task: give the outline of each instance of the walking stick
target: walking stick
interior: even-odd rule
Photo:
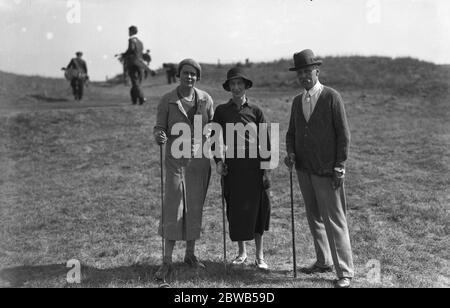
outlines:
[[[162,233],[161,231],[162,237],[162,246],[161,244],[162,250],[162,255],[163,263],[164,265],[165,255],[165,246],[164,225],[164,189],[163,168],[163,147],[164,146],[160,145],[160,163],[161,193],[161,219]],[[166,282],[166,278],[164,274],[163,281],[159,287],[162,288],[168,288],[171,286]]]
[[[226,264],[227,260],[226,251],[226,229],[225,231],[226,226],[225,207],[224,187],[224,178],[225,177],[221,176],[221,190],[222,208],[222,212],[223,232],[223,260],[225,272],[226,272],[227,265]]]
[[[292,239],[293,259],[293,264],[294,278],[297,278],[296,261],[296,257],[295,238],[295,233],[294,214],[294,209],[293,190],[293,181],[292,168],[290,171],[290,188],[291,208],[291,214],[292,234]]]

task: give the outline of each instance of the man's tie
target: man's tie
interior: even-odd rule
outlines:
[[[305,118],[306,118],[306,121],[309,121],[310,118],[313,110],[312,111],[312,107],[311,96],[309,92],[307,92],[305,100],[307,106],[306,106],[308,111]]]

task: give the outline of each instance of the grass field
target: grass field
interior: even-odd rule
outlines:
[[[77,105],[72,101],[65,81],[0,73],[0,287],[158,287],[153,277],[161,258],[161,239],[156,235],[160,212],[159,149],[153,142],[152,130],[158,98],[173,87],[164,84],[164,76],[159,75],[144,85],[151,102],[140,108],[128,104],[127,88],[122,85],[91,84],[85,101]],[[450,222],[449,215],[450,193],[450,140],[449,69],[411,59],[359,58],[327,58],[323,70],[323,82],[342,91],[350,123],[352,140],[346,185],[348,197],[350,232],[356,269],[353,287],[450,287]],[[219,288],[238,287],[331,287],[334,274],[308,277],[300,274],[296,280],[292,279],[292,267],[289,180],[287,170],[281,164],[272,174],[272,211],[271,230],[265,235],[265,254],[272,271],[263,274],[250,265],[253,261],[254,245],[249,244],[249,265],[224,272],[222,262],[222,221],[219,178],[214,171],[204,210],[203,232],[197,246],[197,255],[207,264],[207,270],[193,271],[182,264],[184,245],[178,242],[174,255],[176,270],[170,278],[173,287]],[[280,123],[283,148],[291,102],[296,93],[294,75],[285,72],[288,61],[254,65],[251,69],[257,86],[248,93],[263,109],[270,121]],[[295,183],[297,265],[307,265],[314,261],[314,253],[301,196]],[[228,96],[220,87],[227,70],[205,65],[204,79],[198,86],[213,95],[216,105],[224,103]],[[82,267],[82,284],[68,284],[66,262],[71,259],[80,260]],[[370,260],[379,261],[381,273],[379,284],[371,278]],[[228,240],[228,254],[231,259],[236,253],[235,244]]]

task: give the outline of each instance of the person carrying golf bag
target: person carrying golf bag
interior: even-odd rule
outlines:
[[[62,69],[65,71],[65,75],[66,79],[70,81],[74,97],[76,101],[82,100],[84,92],[84,87],[86,82],[89,78],[88,75],[88,71],[86,62],[82,59],[83,53],[79,51],[80,52],[76,52],[76,58],[71,59],[71,60],[67,67]]]
[[[159,228],[159,233],[164,239],[165,248],[163,263],[156,274],[156,278],[163,280],[170,272],[172,268],[172,254],[176,241],[186,241],[185,263],[193,267],[204,268],[204,264],[198,260],[195,254],[195,241],[200,238],[203,208],[210,179],[211,171],[209,158],[202,153],[201,158],[194,158],[194,148],[190,149],[192,156],[177,158],[172,151],[172,144],[179,138],[183,138],[183,135],[173,135],[172,127],[180,123],[184,123],[192,127],[194,122],[194,116],[200,116],[203,128],[213,119],[213,101],[209,94],[195,87],[196,83],[201,78],[201,66],[195,61],[191,59],[185,59],[178,65],[178,72],[180,83],[176,89],[163,96],[158,106],[154,131],[154,138],[158,145],[165,145],[165,188],[163,204],[164,209]],[[208,136],[203,136],[202,144],[207,140]]]

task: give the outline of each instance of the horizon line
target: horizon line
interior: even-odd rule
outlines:
[[[317,55],[317,59],[336,58],[386,58],[392,60],[405,59],[409,59],[444,67],[446,66],[450,66],[450,63],[439,63],[411,56],[403,56],[373,55],[348,54],[332,55],[331,54],[323,56]],[[24,74],[11,71],[3,70],[0,67],[0,73],[4,73],[18,76],[29,77],[38,77],[52,79],[63,79],[65,78],[53,75],[42,75],[38,73]],[[280,58],[269,60],[260,60],[254,62],[250,61],[251,65],[264,64],[268,64],[277,62],[282,61],[293,61],[291,57],[280,57]],[[244,61],[240,61],[220,62],[220,66],[231,66],[236,65],[240,63],[244,65],[245,63],[245,58]],[[213,66],[217,66],[218,63],[211,62],[207,62],[199,61],[200,64]],[[101,82],[106,80],[91,79],[92,82]],[[161,66],[154,70],[159,70],[163,69],[161,62]],[[121,72],[117,72],[113,77],[121,74]]]

